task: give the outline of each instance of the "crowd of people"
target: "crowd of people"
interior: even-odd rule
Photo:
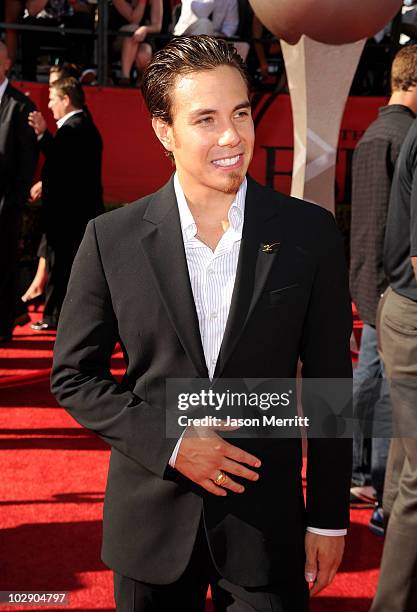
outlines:
[[[350,279],[351,293],[364,324],[357,367],[354,372],[354,407],[356,422],[354,441],[352,504],[374,502],[375,508],[370,521],[370,528],[375,534],[386,535],[377,593],[371,608],[372,612],[398,611],[409,612],[417,608],[417,548],[415,544],[417,533],[417,425],[416,411],[417,349],[417,265],[416,200],[417,168],[417,45],[410,45],[401,50],[394,59],[391,74],[391,97],[359,142],[354,153],[353,170]]]
[[[0,342],[10,341],[14,327],[28,323],[27,305],[44,294],[45,300],[43,319],[31,325],[34,330],[56,329],[60,310],[64,299],[72,263],[82,238],[88,221],[104,211],[102,188],[102,139],[85,104],[84,93],[73,67],[51,67],[49,81],[49,107],[58,126],[54,137],[47,129],[45,119],[28,97],[23,95],[10,84],[6,75],[10,65],[6,45],[0,41],[1,146],[0,150],[1,172],[0,243],[6,266],[0,288]],[[31,202],[42,198],[42,236],[38,250],[39,262],[35,278],[23,296],[18,296],[18,240],[23,205],[30,196]],[[39,152],[45,156],[40,181],[32,184]],[[71,181],[66,181],[68,168],[74,168]]]
[[[417,216],[414,210],[417,181],[417,46],[412,44],[399,50],[391,69],[391,97],[357,145],[353,160],[350,284],[351,294],[364,324],[357,367],[354,372],[354,395],[355,425],[351,503],[375,505],[369,524],[373,533],[386,536],[380,578],[372,612],[391,610],[407,612],[417,609],[417,549],[415,545],[417,526],[417,421],[415,411],[417,348]],[[4,265],[0,285],[0,343],[11,342],[14,327],[28,323],[27,305],[44,294],[45,303],[42,320],[32,323],[33,331],[56,330],[72,266],[88,222],[104,212],[101,177],[102,140],[83,98],[82,73],[91,64],[91,39],[81,36],[68,37],[64,57],[77,63],[52,66],[49,75],[49,106],[58,127],[54,137],[47,129],[45,119],[30,100],[11,85],[7,76],[16,58],[16,39],[8,33],[7,44],[0,42],[0,256]],[[132,33],[130,37],[116,35],[110,38],[112,52],[121,54],[120,84],[133,84],[149,65],[158,42],[151,36],[162,31],[166,5],[160,0],[140,1],[113,0],[109,21],[112,30]],[[243,40],[237,0],[218,2],[183,2],[179,10],[169,12],[176,16],[173,35],[206,34],[238,38],[232,43],[241,58],[248,58],[250,39]],[[71,3],[48,0],[8,1],[7,10],[27,24],[61,24],[91,28],[94,22],[95,4],[81,0]],[[31,201],[42,200],[42,237],[38,252],[39,261],[35,277],[22,297],[17,294],[17,249],[21,211],[29,196]],[[24,78],[35,79],[40,36],[34,32],[22,33],[22,70]],[[45,155],[40,182],[32,183],[40,151]],[[261,34],[262,25],[251,15],[249,32]],[[261,72],[267,70],[263,48],[256,51]],[[75,164],[77,170],[68,182],[65,172]]]
[[[252,66],[253,71],[261,79],[268,79],[267,55],[275,57],[280,46],[270,44],[271,35],[254,15],[248,0],[183,0],[112,0],[108,7],[108,83],[126,86],[140,83],[142,73],[149,63],[154,51],[162,47],[172,35],[193,34],[212,34],[233,39],[239,52]],[[19,31],[11,28],[6,30],[5,41],[8,48],[11,67],[22,79],[33,81],[43,77],[39,72],[39,60],[42,52],[59,63],[73,63],[80,67],[82,73],[81,80],[86,84],[94,83],[96,79],[94,37],[80,33],[63,36],[63,28],[75,28],[93,33],[97,23],[97,2],[88,0],[5,0],[5,22],[35,27]],[[265,39],[263,43],[254,43],[249,57],[252,38]],[[60,27],[61,31],[47,32],[51,27]]]
[[[214,34],[234,40],[237,49],[249,67],[249,71],[259,87],[274,88],[285,73],[279,43],[255,16],[248,0],[136,0],[112,0],[108,3],[107,84],[125,86],[140,84],[141,77],[155,50],[160,49],[173,35],[190,34]],[[98,16],[97,0],[5,0],[3,17],[5,22],[24,26],[22,30],[10,28],[5,30],[5,40],[14,73],[17,77],[31,81],[44,79],[46,63],[73,63],[81,67],[83,84],[97,84],[98,49],[93,34],[97,32]],[[368,42],[353,87],[354,95],[386,95],[391,53],[389,49],[397,44],[389,26]],[[404,27],[413,37],[412,8],[405,18]],[[67,28],[77,29],[80,33],[64,34]]]

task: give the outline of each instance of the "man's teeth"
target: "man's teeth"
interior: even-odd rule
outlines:
[[[237,163],[239,159],[239,155],[236,156],[231,158],[227,158],[213,161],[213,164],[225,167],[233,165]]]

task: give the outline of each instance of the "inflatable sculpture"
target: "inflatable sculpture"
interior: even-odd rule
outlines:
[[[334,212],[334,194],[335,166],[340,126],[345,105],[354,74],[366,39],[380,30],[401,8],[402,0],[289,0],[250,0],[255,13],[268,29],[281,39],[293,112],[294,134],[294,154],[292,188],[292,195],[312,201],[325,207]]]

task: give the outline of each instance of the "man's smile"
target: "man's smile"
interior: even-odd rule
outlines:
[[[243,154],[238,154],[232,157],[226,157],[212,161],[212,164],[218,167],[223,168],[234,168],[240,165],[241,165],[243,158]]]

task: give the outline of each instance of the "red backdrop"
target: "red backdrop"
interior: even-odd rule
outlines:
[[[128,202],[156,190],[168,179],[173,167],[155,137],[139,90],[91,87],[85,87],[87,104],[102,135],[104,144],[103,178],[105,201],[115,203]],[[289,193],[290,188],[292,161],[292,121],[289,95],[274,96],[268,93],[256,97],[254,112],[256,127],[256,145],[250,171],[251,175],[261,183],[272,185],[275,189]],[[336,195],[338,203],[350,203],[350,181],[351,159],[354,146],[371,121],[376,117],[378,108],[387,102],[382,98],[355,97],[348,100],[341,128],[336,176]],[[48,85],[33,83],[14,83],[17,87],[29,95],[47,119],[50,128],[55,129],[51,112],[47,109],[48,97]]]

